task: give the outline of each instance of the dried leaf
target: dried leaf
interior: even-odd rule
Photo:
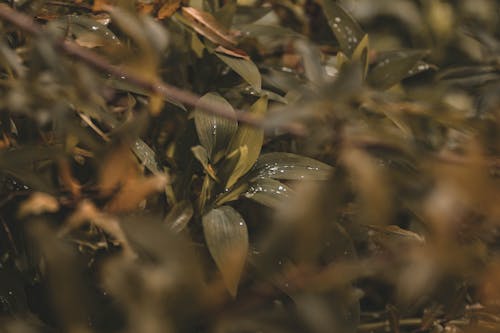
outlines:
[[[203,216],[202,220],[204,233],[208,248],[215,262],[221,273],[227,289],[232,296],[236,298],[238,284],[246,261],[249,246],[247,226],[240,214],[230,206],[223,206],[212,210]]]
[[[40,192],[35,192],[26,200],[20,205],[18,213],[18,217],[21,218],[27,217],[29,215],[40,215],[46,213],[53,213],[58,211],[60,206],[56,198],[48,194]]]
[[[146,177],[142,177],[128,180],[120,189],[120,190],[106,206],[106,211],[114,213],[119,213],[132,211],[138,208],[139,204],[151,194],[163,191],[167,182],[167,177],[163,175],[155,175],[157,176]]]
[[[170,17],[180,6],[180,0],[167,0],[158,11],[157,14],[157,18],[161,20]]]

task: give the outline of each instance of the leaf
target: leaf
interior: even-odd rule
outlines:
[[[245,156],[245,160],[241,161],[241,165],[238,171],[234,170],[231,176],[231,181],[228,181],[226,188],[231,187],[238,179],[249,171],[259,157],[264,138],[264,130],[256,127],[243,124],[239,126],[238,130],[232,139],[227,152],[229,153],[235,150],[246,146],[247,151]],[[268,100],[267,96],[263,96],[254,103],[250,109],[249,112],[259,116],[262,116],[267,112]]]
[[[308,157],[303,156],[290,153],[278,152],[274,152],[261,155],[254,166],[251,175],[252,179],[263,178],[283,179],[292,180],[300,180],[304,179],[311,180],[326,180],[334,168],[326,164]]]
[[[218,22],[220,22],[224,28],[229,29],[230,29],[234,17],[236,12],[237,6],[237,5],[236,1],[226,1],[226,4],[214,14],[214,15]]]
[[[284,200],[288,198],[292,192],[291,188],[280,182],[271,178],[259,178],[252,182],[249,187],[247,191],[242,195],[247,198],[272,208],[276,208],[280,203],[282,204]]]
[[[233,35],[221,23],[216,20],[216,18],[209,13],[198,10],[192,7],[182,7],[182,14],[190,26],[198,33],[202,35],[213,43],[221,45],[228,48],[234,47],[237,43]]]
[[[75,39],[75,42],[81,46],[91,48],[109,45],[113,45],[117,46],[121,44],[117,37],[109,28],[93,19],[89,17],[81,15],[69,15],[50,22],[50,25],[58,29],[63,33],[72,35]]]
[[[221,53],[232,57],[239,58],[247,60],[250,60],[250,58],[246,52],[240,49],[232,48],[234,49],[228,49],[220,45],[214,50],[217,53]]]
[[[170,17],[180,6],[180,0],[167,0],[158,11],[157,14],[157,18],[161,20]]]
[[[239,75],[248,83],[255,89],[259,92],[261,91],[262,79],[259,71],[257,67],[254,62],[249,59],[242,58],[238,58],[217,52],[213,53]]]
[[[198,108],[195,108],[194,115],[196,130],[201,143],[208,153],[209,159],[215,164],[222,156],[218,153],[225,150],[231,139],[236,132],[238,127],[238,122],[234,119],[225,118],[211,114],[209,114]],[[223,105],[226,112],[231,113],[235,112],[231,105],[222,97],[214,93],[209,93],[200,98],[200,101],[204,103],[216,103],[219,105]]]
[[[226,163],[222,169],[221,174],[228,175],[227,180],[225,187],[227,189],[231,188],[237,181],[242,175],[246,173],[245,170],[247,165],[248,155],[248,146],[244,145],[239,147],[239,148],[228,155],[228,159]]]
[[[222,275],[226,287],[231,295],[235,297],[237,293],[237,287],[245,264],[249,246],[247,225],[244,220],[238,212],[229,206],[223,206],[212,210],[202,217],[202,221],[205,239],[210,253]]]
[[[209,159],[208,154],[206,150],[203,146],[198,145],[193,147],[192,146],[191,150],[196,159],[201,163],[206,173],[215,180],[218,181],[217,177],[215,174],[215,172],[209,163]]]
[[[323,11],[333,32],[339,43],[341,51],[350,58],[353,54],[357,46],[363,38],[365,34],[359,25],[349,13],[342,8],[342,7],[332,0],[323,0]]]
[[[171,209],[168,214],[165,218],[164,223],[168,226],[175,232],[178,233],[185,229],[185,228],[191,219],[193,215],[193,207],[190,201],[184,200],[175,204]]]
[[[279,39],[278,38],[294,37],[298,38],[304,36],[291,29],[287,28],[280,25],[262,24],[246,24],[238,27],[240,33],[244,36],[253,38],[266,37]]]
[[[40,192],[35,192],[27,199],[20,204],[18,213],[18,217],[22,218],[26,217],[30,215],[40,215],[46,213],[53,213],[58,211],[60,207],[58,200],[54,197],[48,194]]]
[[[137,139],[132,146],[132,150],[139,159],[144,166],[154,174],[159,174],[161,173],[158,168],[158,164],[156,160],[156,155],[154,151],[141,139]]]
[[[380,59],[377,64],[370,72],[368,76],[368,81],[371,85],[380,89],[385,89],[389,88],[403,79],[410,75],[410,72],[414,67],[427,53],[426,51],[418,50],[401,50],[397,51],[393,51],[382,54],[379,58]]]
[[[105,207],[107,212],[118,213],[129,212],[137,209],[140,203],[152,194],[164,190],[167,180],[166,175],[154,175],[156,176],[132,178],[126,181],[122,186],[119,191]]]
[[[354,51],[352,57],[352,61],[358,61],[360,62],[363,69],[363,78],[365,78],[367,74],[368,70],[369,60],[368,62],[368,57],[369,41],[368,34],[365,34],[365,35],[361,40]]]

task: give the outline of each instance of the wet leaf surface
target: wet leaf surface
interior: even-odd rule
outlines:
[[[326,164],[307,157],[289,153],[267,153],[260,156],[253,168],[251,174],[253,178],[267,178],[293,180],[300,180],[304,179],[311,180],[326,180],[334,168]]]
[[[238,129],[238,125],[236,119],[229,119],[207,113],[199,109],[196,109],[194,115],[196,128],[201,144],[207,151],[210,160],[216,162],[223,156],[216,155],[223,150],[225,150],[231,139]],[[208,103],[213,102],[221,103],[225,105],[225,111],[232,113],[234,113],[234,110],[230,104],[221,96],[213,93],[210,93],[203,96],[201,100]]]
[[[203,216],[203,228],[206,242],[209,250],[222,275],[226,287],[231,295],[235,297],[237,292],[238,284],[246,261],[248,250],[248,232],[245,222],[239,213],[229,206],[223,206],[209,212]]]

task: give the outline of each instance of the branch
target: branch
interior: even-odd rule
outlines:
[[[200,100],[200,96],[189,91],[175,87],[159,80],[155,82],[150,81],[141,76],[109,63],[107,59],[68,40],[59,40],[53,42],[54,46],[67,54],[84,63],[96,70],[104,72],[112,76],[123,79],[150,92],[187,105],[194,106],[212,114],[231,119],[257,127],[263,127],[263,118],[247,112],[236,110],[236,115],[226,111],[223,104],[216,102],[209,102]],[[0,4],[0,20],[6,21],[31,34],[37,36],[41,35],[43,31],[42,26],[38,24],[30,17],[4,4]],[[290,125],[285,125],[282,129],[296,135],[304,135],[303,127],[292,124]]]

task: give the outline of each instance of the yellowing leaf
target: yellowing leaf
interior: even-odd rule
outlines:
[[[236,297],[238,284],[245,264],[249,246],[247,226],[240,214],[230,206],[222,206],[207,213],[202,219],[204,234],[207,245],[211,255],[222,275],[226,287],[231,295]]]
[[[237,132],[232,139],[227,152],[233,152],[240,148],[245,147],[245,152],[240,152],[240,158],[227,183],[227,188],[229,188],[242,176],[250,170],[259,156],[264,138],[264,132],[262,129],[246,125],[240,125]],[[264,115],[267,109],[268,101],[267,96],[263,96],[253,104],[249,112],[260,116]]]
[[[228,178],[225,188],[231,188],[242,175],[246,173],[248,162],[248,152],[249,150],[247,145],[238,147],[238,149],[228,156],[230,160],[231,159],[236,159],[237,161]]]

